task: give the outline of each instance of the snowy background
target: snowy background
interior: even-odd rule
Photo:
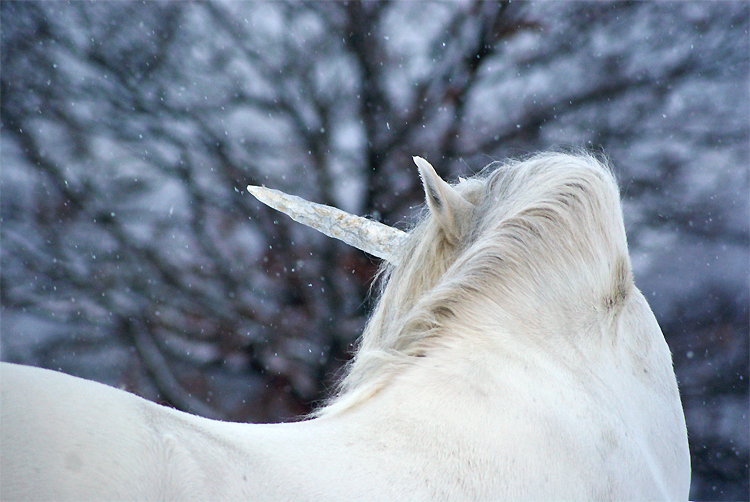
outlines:
[[[423,196],[411,155],[424,156],[447,178],[471,175],[491,161],[552,148],[583,147],[608,153],[620,179],[636,282],[649,299],[672,350],[688,422],[693,468],[692,500],[748,500],[748,337],[750,197],[748,2],[497,3],[464,1],[444,3],[260,3],[2,2],[1,243],[1,360],[47,367],[111,384],[193,413],[236,421],[281,421],[309,412],[334,384],[372,305],[366,295],[378,262],[259,205],[243,188],[258,183],[399,226],[413,215]]]

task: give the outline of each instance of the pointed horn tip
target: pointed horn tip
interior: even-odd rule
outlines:
[[[263,193],[267,190],[266,188],[252,185],[247,185],[246,190],[257,199],[261,200],[260,199]]]

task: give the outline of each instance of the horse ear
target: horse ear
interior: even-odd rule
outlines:
[[[425,192],[426,202],[431,212],[437,219],[449,240],[454,243],[459,239],[461,234],[460,230],[462,221],[466,221],[474,206],[460,195],[453,187],[439,177],[429,162],[422,158],[415,156],[413,159],[418,168]]]

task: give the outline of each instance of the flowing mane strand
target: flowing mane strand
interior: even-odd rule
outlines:
[[[456,222],[455,232],[447,232],[442,222],[426,210],[410,232],[396,265],[385,263],[379,273],[379,301],[365,329],[356,354],[337,393],[317,415],[336,414],[365,401],[379,391],[406,366],[420,363],[420,357],[429,357],[430,351],[464,337],[574,337],[602,335],[591,326],[614,318],[633,286],[617,184],[607,164],[587,154],[547,153],[519,161],[491,164],[479,174],[452,187],[473,207]]]

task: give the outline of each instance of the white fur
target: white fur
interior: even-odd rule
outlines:
[[[420,166],[431,212],[412,230],[397,263],[382,270],[380,299],[362,338],[360,348],[337,395],[310,420],[291,424],[257,425],[216,422],[165,408],[118,390],[51,371],[2,364],[0,496],[1,500],[501,500],[687,500],[691,470],[685,424],[668,348],[646,300],[633,285],[617,188],[610,171],[592,157],[548,154],[497,167],[452,187],[438,183],[433,170]]]

